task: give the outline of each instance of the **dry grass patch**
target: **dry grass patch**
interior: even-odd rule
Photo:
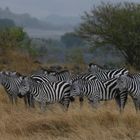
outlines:
[[[43,114],[38,107],[35,109],[29,109],[25,108],[22,100],[20,100],[18,106],[12,106],[8,101],[8,99],[3,89],[0,89],[0,113],[1,111],[0,120],[0,133],[1,139],[6,140],[34,140],[32,139],[41,140],[46,140],[44,139],[53,140],[69,140],[73,139],[80,140],[88,140],[92,139],[97,140],[140,140],[140,114],[136,114],[134,108],[131,103],[131,102],[127,105],[124,113],[120,114],[116,107],[115,103],[112,101],[101,105],[98,110],[93,110],[86,102],[81,110],[79,107],[79,102],[71,104],[69,111],[65,113],[59,106],[55,105],[50,105],[48,110]]]

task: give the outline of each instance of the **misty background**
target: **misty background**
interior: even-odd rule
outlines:
[[[88,63],[94,60],[98,63],[103,65],[108,63],[111,64],[116,63],[121,64],[124,60],[122,56],[116,49],[111,46],[107,46],[104,48],[99,48],[91,49],[82,39],[76,38],[76,40],[68,34],[72,32],[77,28],[81,22],[81,17],[85,11],[89,11],[93,6],[98,6],[102,2],[109,2],[113,3],[122,2],[139,2],[139,0],[81,0],[26,0],[22,1],[16,0],[0,0],[0,19],[9,19],[13,21],[15,25],[23,28],[27,33],[31,39],[31,43],[34,49],[36,49],[37,53],[38,60],[43,63],[49,62],[64,63],[68,61],[73,62],[74,60],[81,61],[84,63]]]

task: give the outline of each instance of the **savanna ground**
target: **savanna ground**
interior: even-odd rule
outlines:
[[[76,140],[140,140],[140,113],[136,114],[134,108],[131,98],[126,106],[124,113],[120,114],[118,109],[114,101],[105,102],[101,104],[97,110],[93,110],[88,104],[89,103],[85,102],[83,107],[84,108],[80,109],[78,101],[75,103],[70,104],[69,112],[63,112],[61,108],[58,104],[53,105],[49,105],[47,109],[43,114],[40,110],[37,104],[35,109],[30,109],[25,107],[22,99],[18,99],[18,106],[12,105],[10,104],[6,93],[2,87],[0,87],[0,140],[65,140],[69,139]],[[19,56],[15,53],[11,53],[8,60],[6,61],[1,57],[0,61],[4,61],[2,65],[1,64],[1,69],[9,69],[16,70],[23,73],[30,73],[31,68],[33,70],[37,68],[38,64],[31,63],[29,57]]]

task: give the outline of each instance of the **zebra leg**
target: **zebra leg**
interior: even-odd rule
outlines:
[[[84,100],[82,96],[80,96],[79,99],[80,104],[80,108],[84,107],[83,106],[83,102]]]
[[[75,100],[75,98],[71,96],[70,99],[71,102],[74,102]]]
[[[93,99],[89,98],[91,99],[88,99],[90,104],[92,107],[92,108],[97,109],[99,104],[99,100],[97,99],[98,100],[91,98]]]
[[[46,102],[42,101],[41,104],[41,111],[44,112],[46,111]]]
[[[31,107],[31,99],[30,95],[31,97],[30,93],[26,93],[28,94],[26,96],[29,107]]]
[[[28,93],[25,95],[26,99],[26,103],[29,107],[33,107],[34,108],[33,96],[29,93]]]
[[[33,95],[30,94],[30,99],[31,107],[34,108],[35,108],[34,100]]]
[[[60,101],[60,105],[61,103],[63,105],[63,109],[64,111],[68,111],[70,100],[70,98],[66,97],[65,99],[64,97],[62,101]]]
[[[90,99],[89,104],[91,105],[93,109],[97,109],[98,107],[98,102],[92,101]]]
[[[93,108],[97,109],[98,106],[100,101],[100,96],[98,92],[99,91],[93,93],[93,95],[92,93],[88,99],[89,100],[91,105],[92,105]]]
[[[17,104],[17,95],[13,95],[12,98],[13,96],[13,101],[15,104],[16,106]]]
[[[128,95],[128,93],[123,93],[125,94],[120,95],[120,101],[121,107],[120,112],[123,112],[127,101]]]
[[[123,108],[121,100],[120,95],[119,95],[115,97],[115,100],[119,108],[119,112],[122,113],[123,112]]]
[[[27,107],[27,96],[26,95],[22,98],[24,98],[24,102],[26,107]]]
[[[138,99],[138,109],[140,112],[140,97],[138,97],[137,101]]]
[[[14,97],[15,103],[16,106],[18,101],[16,94]]]
[[[121,114],[121,105],[120,100],[120,96],[117,96],[115,99],[116,102],[119,107],[120,111]]]
[[[132,98],[133,100],[133,102],[135,106],[136,114],[138,112],[139,104],[138,100],[134,98]]]
[[[14,102],[13,104],[13,98],[11,94],[8,94],[9,100],[13,106]]]

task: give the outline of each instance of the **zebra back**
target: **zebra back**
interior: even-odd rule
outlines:
[[[128,75],[129,71],[127,69],[123,68],[116,69],[110,70],[106,70],[102,68],[101,68],[98,66],[93,64],[89,64],[89,72],[90,72],[95,75],[96,75],[97,78],[102,81],[112,78],[118,77],[122,75]]]

